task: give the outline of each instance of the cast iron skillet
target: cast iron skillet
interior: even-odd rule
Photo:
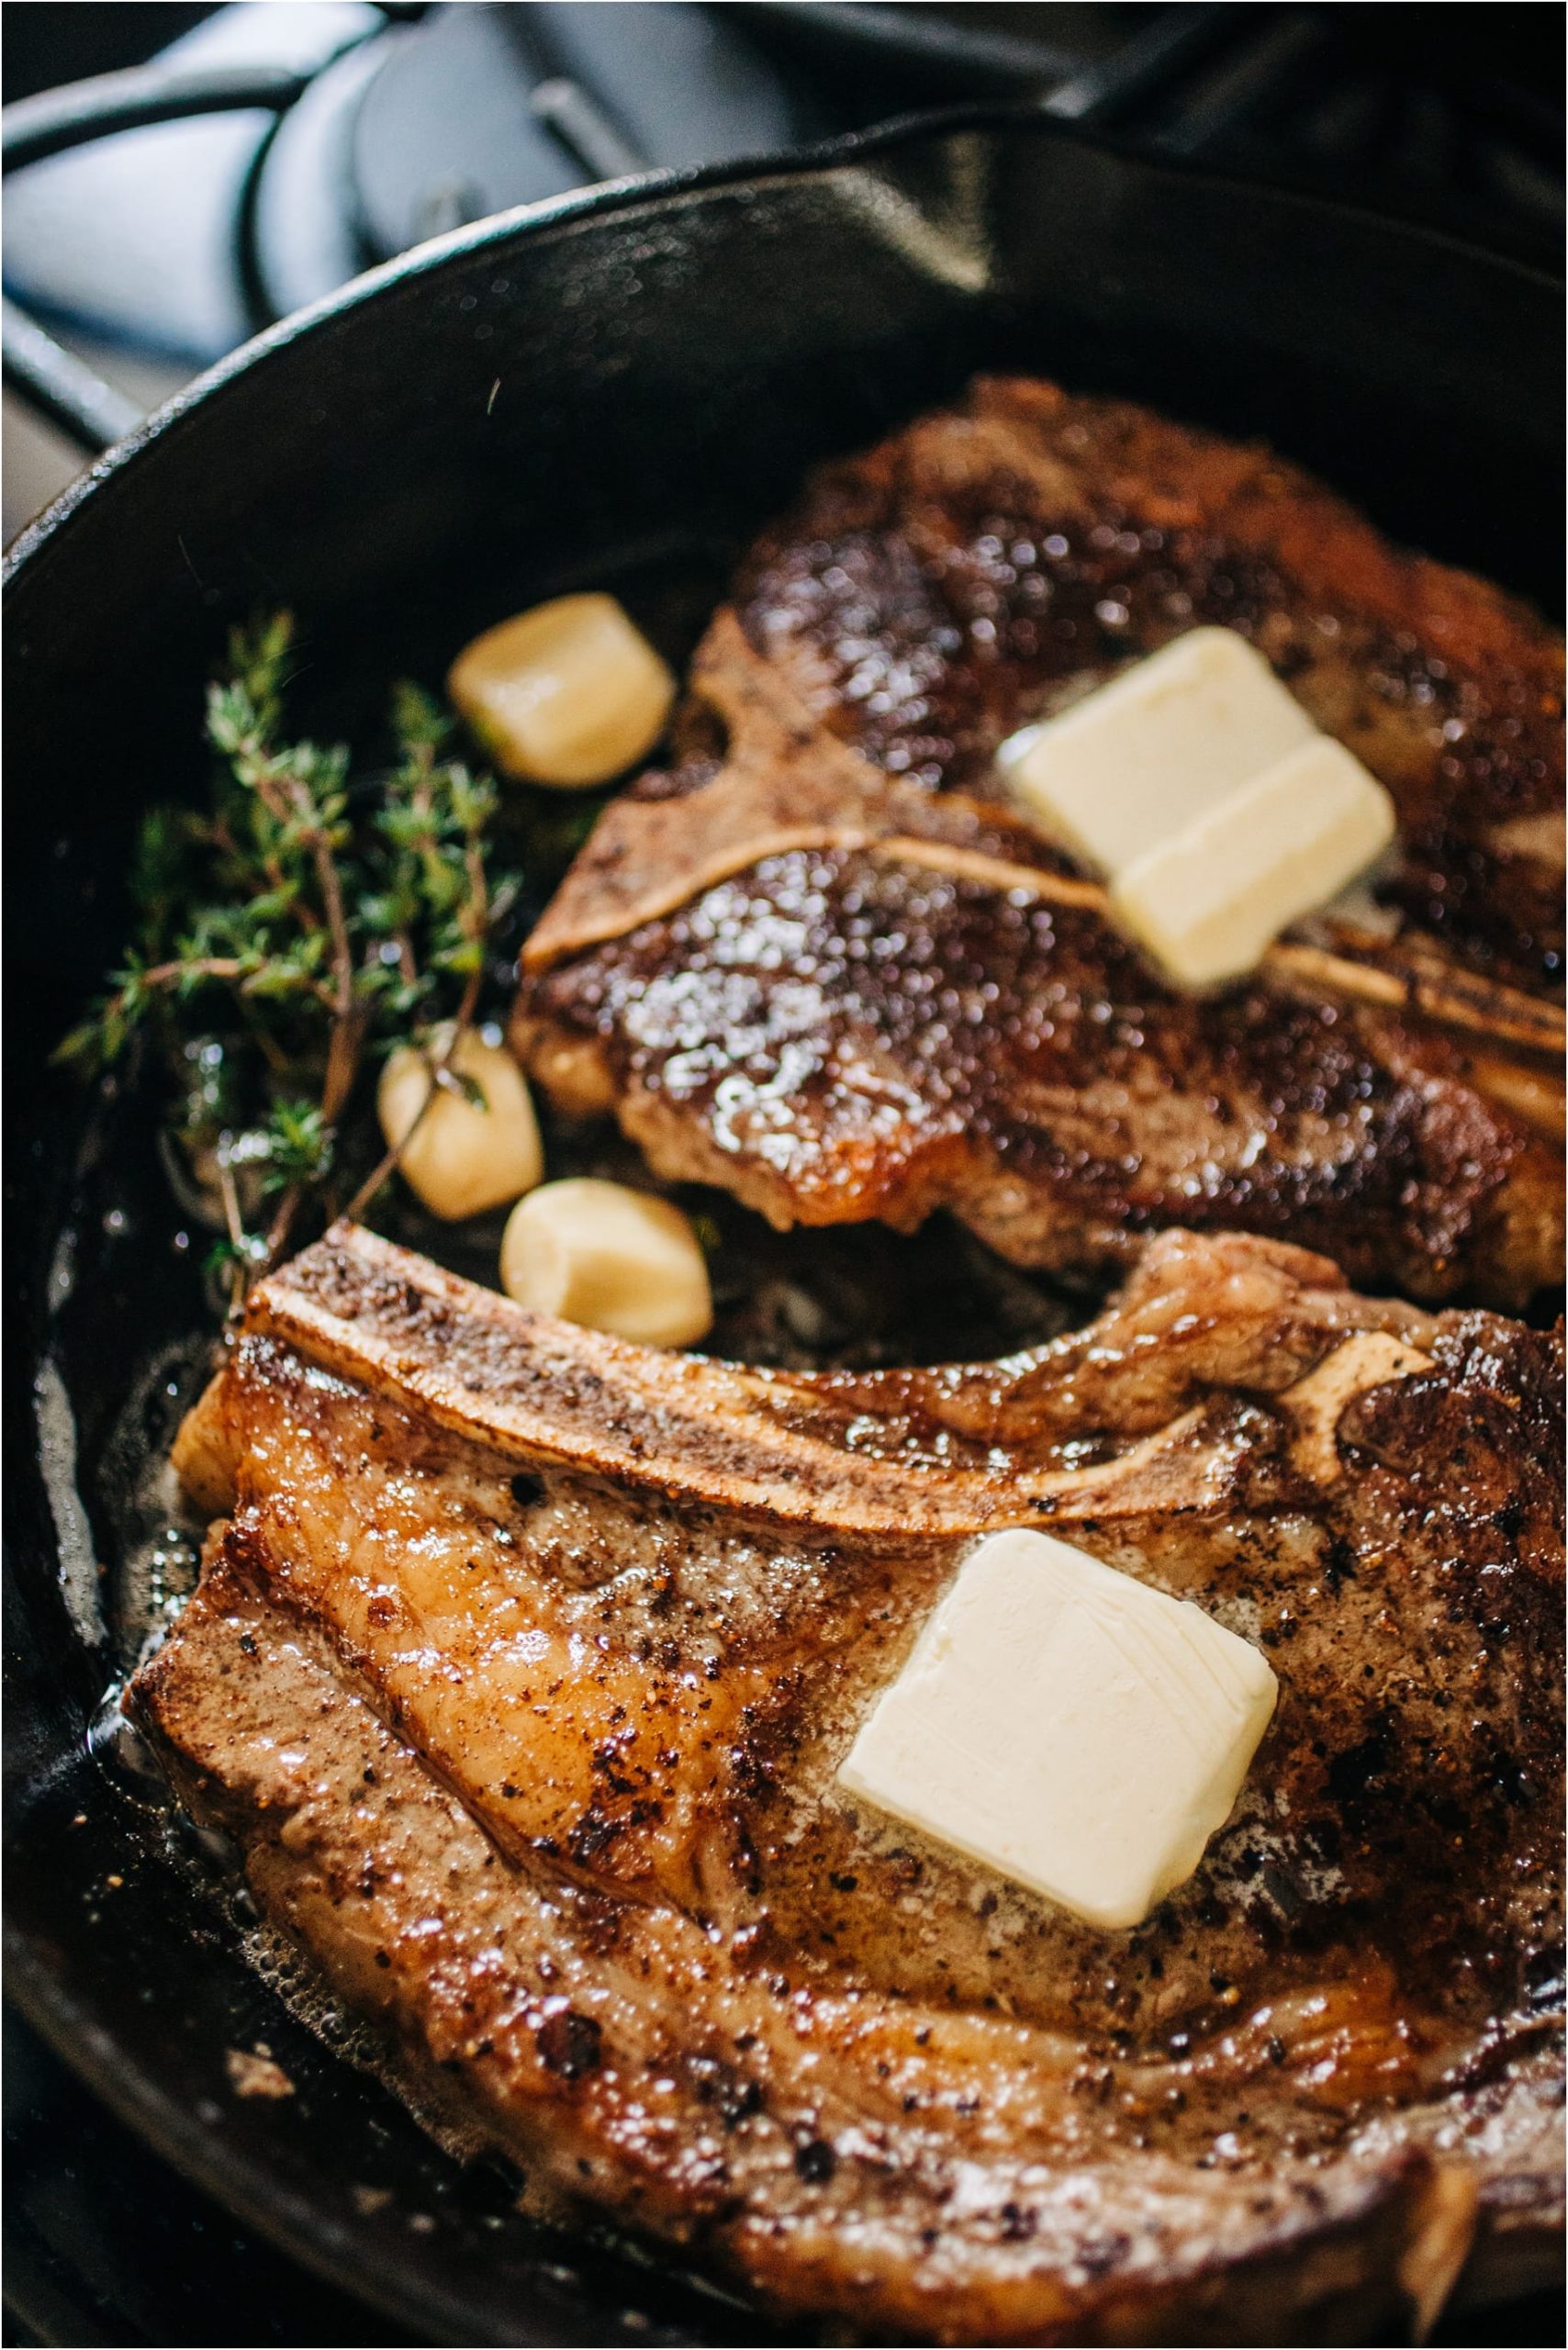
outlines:
[[[166,1398],[129,1389],[132,1363],[200,1318],[193,1257],[171,1251],[172,1220],[133,1104],[106,1136],[46,1067],[47,1051],[121,943],[120,877],[139,806],[196,782],[199,689],[229,622],[259,603],[290,602],[306,626],[323,724],[351,720],[354,679],[378,694],[395,671],[428,673],[495,615],[574,585],[619,585],[689,644],[734,551],[821,455],[850,448],[991,365],[1035,370],[1273,442],[1350,492],[1390,532],[1547,599],[1558,579],[1559,297],[1549,280],[1436,238],[1090,145],[1032,115],[991,112],[913,122],[784,164],[645,180],[492,220],[413,254],[251,344],[110,454],[17,543],[9,566],[7,634],[8,1054],[7,1658],[9,1987],[32,2020],[115,2109],[230,2209],[385,2311],[443,2343],[730,2342],[773,2339],[757,2321],[675,2272],[577,2237],[552,2239],[514,2216],[505,2182],[442,2156],[382,2090],[342,2068],[241,1962],[234,1934],[167,1856],[159,1810],[88,1732],[120,1657],[95,1572],[128,1409],[155,1423]],[[285,2100],[234,2098],[224,2052],[263,2040],[297,2086]]]

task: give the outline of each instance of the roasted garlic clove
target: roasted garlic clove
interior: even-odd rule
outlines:
[[[449,1042],[449,1026],[433,1032],[426,1050],[406,1046],[390,1054],[380,1079],[376,1108],[388,1147],[404,1143],[398,1169],[424,1205],[443,1220],[455,1221],[511,1201],[539,1183],[543,1171],[542,1144],[527,1082],[515,1060],[502,1046],[470,1030],[461,1038],[449,1064],[453,1083],[437,1085],[433,1071]]]
[[[673,675],[613,597],[599,592],[559,597],[498,624],[474,640],[454,661],[447,678],[451,697],[505,774],[561,789],[605,783],[648,754],[664,729],[677,688]]]
[[[501,1282],[510,1297],[527,1307],[643,1343],[671,1347],[689,1345],[702,1337],[711,1326],[712,1306],[705,1260],[688,1217],[670,1203],[610,1181],[582,1177],[547,1183],[519,1203],[507,1224],[501,1252]]]

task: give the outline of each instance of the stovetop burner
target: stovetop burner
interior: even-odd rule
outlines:
[[[392,38],[359,106],[351,140],[353,197],[364,245],[382,259],[425,237],[512,206],[654,166],[678,166],[766,153],[821,138],[832,124],[728,19],[734,11],[638,5],[592,6],[444,6]]]
[[[1562,236],[1561,16],[1547,8],[1455,6],[1422,13],[1417,43],[1408,8],[1219,6],[922,6],[657,4],[373,6],[357,0],[306,0],[286,8],[241,5],[212,9],[161,54],[159,69],[225,76],[270,66],[299,77],[291,103],[126,132],[18,172],[7,182],[6,290],[77,338],[162,361],[175,381],[265,324],[420,240],[492,211],[643,168],[767,154],[927,105],[1010,95],[1164,151],[1334,192],[1532,257],[1556,261]],[[18,17],[120,15],[39,6]],[[8,64],[26,35],[9,27]]]

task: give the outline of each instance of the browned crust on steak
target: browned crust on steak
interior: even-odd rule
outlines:
[[[764,537],[743,571],[738,601],[748,633],[825,724],[888,770],[944,787],[972,785],[1003,736],[1049,699],[1053,687],[1154,646],[1198,621],[1237,626],[1254,639],[1322,728],[1348,743],[1396,798],[1404,863],[1397,899],[1418,927],[1436,928],[1462,957],[1533,984],[1562,984],[1563,778],[1562,642],[1534,613],[1488,583],[1390,544],[1353,509],[1263,446],[1237,444],[1126,402],[1075,396],[1027,378],[980,378],[958,409],[927,418],[817,476],[801,509]]]
[[[1106,893],[1005,806],[889,778],[809,719],[788,677],[751,648],[733,610],[717,613],[691,665],[692,699],[723,722],[727,747],[722,764],[703,763],[681,789],[635,788],[621,795],[598,824],[523,947],[522,968],[532,973],[655,921],[767,858],[800,849],[861,849],[892,861],[950,873],[1109,919]],[[1267,950],[1262,972],[1285,989],[1316,986],[1348,1000],[1395,1009],[1496,1046],[1561,1064],[1565,1042],[1562,1006],[1473,971],[1417,943],[1397,947],[1340,923],[1328,932],[1339,952],[1294,940]]]
[[[530,941],[512,1036],[535,1076],[566,1110],[610,1110],[663,1175],[722,1185],[780,1226],[879,1219],[907,1230],[944,1205],[1014,1262],[1060,1271],[1104,1272],[1129,1262],[1148,1231],[1175,1223],[1242,1228],[1328,1248],[1354,1277],[1436,1302],[1467,1291],[1515,1306],[1562,1272],[1562,1014],[1524,947],[1562,890],[1548,836],[1562,805],[1555,640],[1484,584],[1392,550],[1337,501],[1277,462],[1113,405],[1014,384],[979,386],[965,411],[928,420],[818,481],[803,511],[762,543],[695,660],[693,702],[722,723],[728,750],[642,781],[610,806]],[[1006,810],[971,795],[1000,737],[1067,689],[1205,618],[1245,627],[1315,715],[1383,774],[1399,803],[1406,865],[1385,891],[1421,920],[1392,943],[1338,923],[1280,943],[1251,984],[1199,1002],[1165,989],[1107,921],[1101,890]]]
[[[240,1838],[255,1898],[423,2079],[435,2070],[484,2132],[566,2190],[654,2234],[680,2240],[783,2310],[828,2311],[871,2336],[988,2342],[1323,2338],[1440,2296],[1456,2273],[1516,2281],[1549,2256],[1560,2197],[1562,2060],[1547,1985],[1559,1922],[1560,1364],[1551,1341],[1487,1315],[1429,1315],[1357,1298],[1323,1260],[1252,1240],[1169,1235],[1090,1330],[1008,1362],[924,1372],[791,1376],[656,1354],[534,1317],[348,1226],[258,1290],[237,1357],[204,1403],[185,1456],[230,1492],[198,1596],[132,1694],[193,1807]],[[837,1756],[977,1528],[1042,1521],[1264,1643],[1282,1682],[1281,1707],[1237,1811],[1195,1878],[1133,1935],[1103,1936],[877,1822],[832,1793]],[[1340,1398],[1323,1476],[1305,1473],[1295,1390],[1348,1337],[1396,1336],[1423,1368]]]
[[[1133,1261],[1149,1231],[1172,1224],[1245,1229],[1331,1250],[1352,1275],[1436,1302],[1468,1288],[1519,1304],[1561,1269],[1562,1158],[1521,1106],[1477,1090],[1465,1055],[1396,1014],[1260,984],[1199,1004],[1166,990],[1097,915],[1076,905],[848,846],[784,851],[701,893],[690,906],[534,976],[520,997],[512,1039],[535,1076],[566,1110],[610,1108],[661,1175],[726,1188],[780,1227],[879,1220],[908,1231],[946,1205],[1007,1259],[1058,1272],[1107,1271]]]
[[[879,848],[892,856],[938,856],[948,870],[1000,871],[1059,902],[1101,908],[1104,893],[1092,882],[1072,877],[1068,863],[1008,810],[962,796],[936,797],[920,786],[888,778],[812,722],[788,684],[748,643],[734,612],[724,608],[715,618],[692,663],[692,695],[724,722],[727,755],[716,770],[679,793],[626,792],[605,813],[524,946],[523,967],[534,971],[675,912],[711,887],[772,856],[801,848]]]

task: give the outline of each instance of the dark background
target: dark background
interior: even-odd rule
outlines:
[[[1405,73],[1419,62],[1439,79],[1491,77],[1515,81],[1551,106],[1557,98],[1562,79],[1562,11],[1548,0],[1532,5],[1412,6],[1372,5],[1334,7],[1323,12],[1338,18],[1338,37]],[[215,10],[181,0],[157,0],[157,5],[91,5],[89,0],[11,0],[5,11],[0,59],[6,101],[83,76],[141,62]],[[1113,15],[1130,24],[1158,12],[1131,5],[1110,10],[975,0],[969,6],[944,6],[937,1],[921,13],[1018,38],[1036,37],[1053,42],[1081,29],[1073,20]],[[883,89],[893,87],[886,64],[878,69]],[[409,18],[423,13],[413,7],[386,11]]]

